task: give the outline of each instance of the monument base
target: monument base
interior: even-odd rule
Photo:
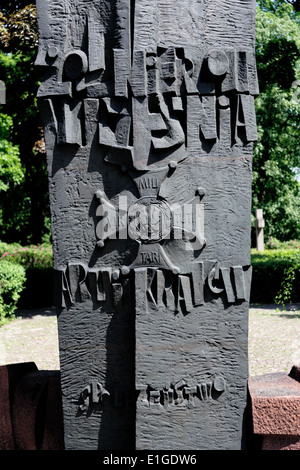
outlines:
[[[300,413],[300,366],[294,366],[289,374],[281,373],[268,374],[250,378],[249,383],[249,389],[251,400],[253,427],[253,432],[255,436],[259,436],[261,441],[260,446],[260,450],[300,450],[300,423],[299,419]]]

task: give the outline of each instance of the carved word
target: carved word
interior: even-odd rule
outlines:
[[[139,394],[138,399],[139,402],[148,406],[153,405],[161,405],[165,406],[176,405],[180,405],[195,406],[195,399],[204,401],[216,399],[226,390],[226,384],[223,377],[216,377],[214,380],[200,383],[190,386],[183,380],[164,388],[160,390],[155,389],[147,385],[138,385],[137,390]]]
[[[107,391],[99,382],[93,381],[85,387],[82,391],[79,398],[79,406],[78,408],[80,412],[84,412],[90,410],[97,409],[109,406],[112,406],[116,408],[120,408],[124,405],[122,397],[118,389],[114,388],[113,392]]]
[[[166,308],[172,311],[177,311],[187,313],[191,312],[193,308],[205,303],[207,293],[211,298],[225,294],[225,300],[229,303],[245,300],[249,302],[252,268],[248,266],[219,267],[217,261],[205,261],[192,264],[190,273],[175,274],[171,271],[159,269],[154,267],[142,267],[133,269],[134,277],[137,307],[141,304],[154,309]],[[126,269],[114,269],[110,268],[90,269],[83,263],[69,263],[65,269],[55,271],[57,286],[56,291],[58,295],[57,305],[63,308],[68,308],[72,305],[87,300],[106,303],[104,307],[107,312],[113,312],[129,302],[132,297],[130,272]],[[152,261],[157,262],[155,257],[148,260],[145,254],[145,263]]]
[[[110,393],[100,384],[96,382],[92,382],[92,383],[86,386],[83,390],[80,395],[80,403],[79,408],[82,412],[86,410],[93,405],[100,405],[98,404],[107,405],[110,401]]]
[[[217,262],[201,262],[192,264],[190,274],[175,274],[165,270],[153,270],[145,268],[134,268],[135,276],[136,301],[137,309],[140,304],[148,311],[148,306],[155,310],[166,308],[175,312],[189,313],[196,307],[204,304],[206,300],[206,295],[214,296],[219,296],[224,293],[227,303],[233,303],[243,300],[249,301],[252,269],[248,266],[244,267],[240,266],[236,266],[229,268],[218,268]],[[147,303],[144,302],[144,293],[146,293]]]
[[[130,285],[129,279],[123,276],[120,282],[116,282],[120,277],[120,270],[110,268],[94,269],[90,269],[83,263],[75,262],[77,263],[69,263],[65,269],[55,271],[55,278],[57,298],[56,299],[57,305],[63,308],[69,308],[71,305],[88,300],[95,302],[105,303],[105,308],[107,312],[112,312],[120,306]]]

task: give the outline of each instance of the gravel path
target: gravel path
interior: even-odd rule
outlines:
[[[283,372],[290,372],[292,365],[300,365],[300,304],[295,305],[288,305],[285,309],[279,308],[273,305],[257,306],[251,306],[249,313],[249,340],[248,344],[249,356],[249,375],[254,376],[268,373]]]
[[[273,305],[267,305],[251,306],[249,314],[249,375],[253,376],[276,372],[289,372],[292,366],[300,364],[300,305],[288,305],[285,310],[280,309]],[[18,318],[12,322],[0,328],[0,365],[24,362],[34,362],[39,370],[59,370],[59,361],[57,327],[55,311],[52,307],[46,309],[19,312]]]
[[[0,328],[0,365],[24,362],[34,362],[39,370],[57,370],[60,368],[59,363],[59,353],[57,329],[57,321],[55,313],[55,308],[49,308],[26,311],[19,311],[16,319]]]

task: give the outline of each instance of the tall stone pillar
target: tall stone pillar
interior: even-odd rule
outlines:
[[[256,138],[254,99],[258,92],[254,49],[255,1],[218,0],[90,0],[37,0],[39,31],[39,49],[36,64],[45,67],[45,75],[37,93],[44,124],[49,180],[61,369],[66,449],[108,450],[157,449],[243,449],[243,422],[246,403],[248,368],[247,348],[248,308],[251,278],[250,253],[250,224],[252,145]]]

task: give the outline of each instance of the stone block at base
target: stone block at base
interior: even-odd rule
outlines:
[[[62,410],[60,379],[60,371],[39,371],[34,363],[25,363],[4,365],[0,367],[0,450],[64,450]]]
[[[300,450],[300,397],[299,366],[294,366],[289,375],[282,373],[275,373],[249,378],[249,390],[251,401],[253,429],[254,436],[262,436],[262,450]]]

